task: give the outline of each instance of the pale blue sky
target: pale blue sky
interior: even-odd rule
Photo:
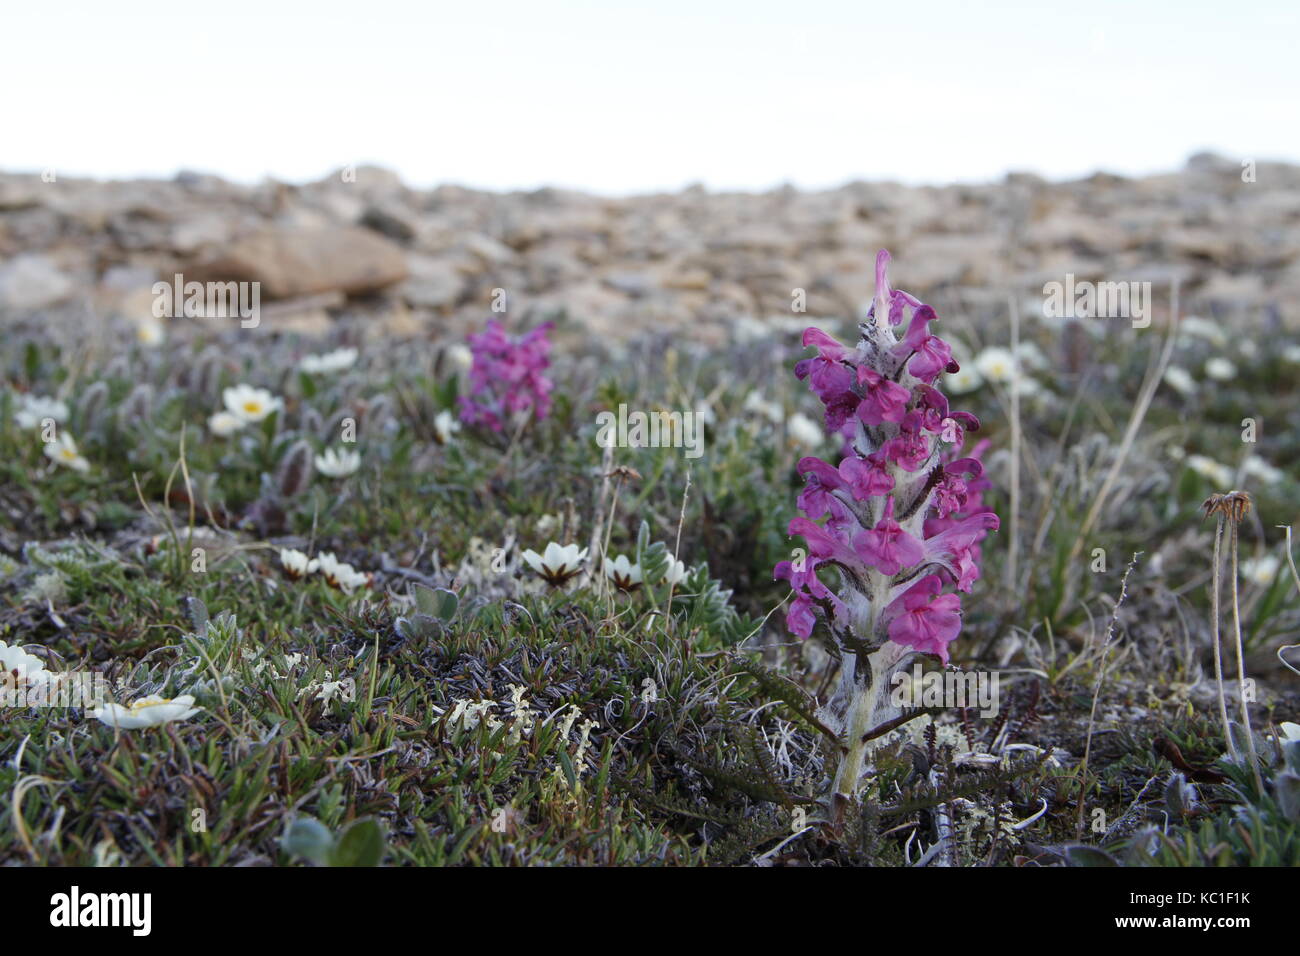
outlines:
[[[1013,168],[1061,178],[1104,169],[1131,174],[1178,168],[1192,151],[1209,148],[1237,158],[1300,160],[1300,2],[1270,2],[873,3],[824,0],[618,3],[556,1],[431,3],[378,0],[284,4],[236,1],[199,3],[74,2],[7,4],[0,72],[0,167],[103,177],[170,175],[180,168],[215,172],[236,180],[313,179],[347,163],[373,162],[396,169],[411,184],[459,183],[496,189],[559,185],[617,194],[703,183],[712,188],[762,189],[784,182],[819,188],[858,178],[932,182],[993,179]]]

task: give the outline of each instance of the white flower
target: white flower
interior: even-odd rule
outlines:
[[[223,402],[228,411],[247,423],[259,422],[282,407],[282,400],[272,395],[269,391],[243,384],[227,388],[223,392]]]
[[[948,392],[954,395],[968,394],[983,385],[983,379],[976,367],[969,362],[960,362],[958,372],[946,374],[943,381],[944,386]]]
[[[320,374],[331,373],[348,369],[356,363],[358,356],[358,351],[354,348],[341,348],[325,354],[304,356],[300,361],[299,367],[302,371],[312,374]]]
[[[739,343],[749,343],[768,339],[771,335],[771,330],[767,324],[752,316],[742,316],[734,320],[733,325],[734,340]]]
[[[1030,398],[1034,398],[1044,394],[1044,390],[1038,380],[1027,375],[1022,375],[1012,383],[1013,390],[1022,397]]]
[[[461,430],[462,426],[460,421],[449,411],[444,409],[438,413],[433,422],[435,438],[439,444],[448,444],[452,436]]]
[[[63,402],[56,399],[30,395],[24,395],[19,397],[19,402],[14,414],[14,420],[21,429],[39,429],[47,418],[57,423],[65,422],[69,414],[68,406]]]
[[[200,711],[202,707],[194,707],[194,696],[185,695],[172,699],[163,698],[157,695],[150,695],[136,700],[128,708],[113,702],[88,712],[87,716],[120,729],[135,729],[158,726],[169,722],[188,719]]]
[[[664,576],[663,583],[673,587],[681,583],[687,577],[686,567],[682,561],[669,554],[668,557],[668,566]]]
[[[473,363],[473,353],[464,343],[455,343],[447,347],[444,354],[454,372],[464,372],[469,370]]]
[[[1280,560],[1275,556],[1268,553],[1260,557],[1248,559],[1242,563],[1242,575],[1247,580],[1261,586],[1266,586],[1272,583],[1280,567]]]
[[[1227,341],[1226,335],[1221,327],[1216,323],[1200,317],[1189,316],[1182,319],[1179,323],[1179,329],[1188,335],[1208,341],[1218,347],[1224,346]]]
[[[1226,381],[1235,378],[1237,374],[1237,369],[1231,361],[1222,357],[1212,357],[1205,362],[1205,372],[1210,378],[1220,381]]]
[[[320,572],[331,585],[347,593],[351,593],[355,588],[369,586],[370,576],[355,569],[348,563],[338,561],[335,555],[331,552],[325,552],[320,554],[316,560],[317,566]]]
[[[57,463],[70,467],[79,472],[89,471],[90,464],[78,451],[75,441],[68,432],[59,432],[54,441],[45,443],[43,451],[46,456]]]
[[[757,391],[751,391],[746,397],[742,407],[744,411],[759,415],[779,424],[784,418],[783,410],[778,403],[765,401]]]
[[[1197,454],[1187,456],[1185,464],[1195,472],[1210,480],[1213,484],[1226,488],[1233,484],[1235,475],[1232,469],[1205,456]]]
[[[1290,344],[1282,351],[1282,356],[1285,361],[1300,364],[1300,345],[1294,344]]]
[[[1037,344],[1031,341],[1022,341],[1017,347],[1015,354],[1019,357],[1021,368],[1043,369],[1050,367],[1050,362]]]
[[[17,645],[9,645],[0,640],[0,690],[14,690],[26,687],[43,685],[49,682],[53,675],[46,671],[44,662]]]
[[[787,429],[789,438],[794,444],[814,449],[820,446],[825,439],[825,433],[821,425],[802,413],[795,412],[787,421]]]
[[[587,548],[580,548],[575,544],[562,547],[554,542],[550,542],[541,556],[530,549],[523,552],[523,560],[553,586],[561,585],[579,573],[588,556]]]
[[[246,420],[228,411],[219,411],[209,417],[208,426],[214,435],[221,437],[227,437],[241,429],[247,424]]]
[[[1280,722],[1279,727],[1283,739],[1289,741],[1300,741],[1300,725],[1292,722]]]
[[[282,566],[288,575],[294,579],[298,579],[317,570],[319,565],[318,561],[311,559],[304,553],[295,549],[280,549],[279,554]]]
[[[983,350],[976,358],[974,364],[976,371],[988,381],[1000,384],[1008,383],[1017,375],[1017,360],[1015,354],[1009,349],[998,347],[990,347]]]
[[[163,325],[150,315],[135,322],[135,331],[137,342],[147,347],[155,347],[163,343],[165,336]]]
[[[1281,481],[1284,477],[1283,471],[1275,467],[1257,455],[1252,454],[1247,457],[1242,465],[1242,471],[1244,475],[1258,478],[1266,484],[1275,484]]]
[[[330,447],[321,455],[315,455],[314,460],[316,470],[329,477],[340,478],[353,474],[360,467],[361,459],[359,452],[347,449],[339,450]]]
[[[1182,395],[1189,396],[1195,393],[1197,386],[1194,378],[1188,371],[1179,366],[1169,365],[1163,376],[1165,382]]]
[[[637,564],[629,561],[626,555],[619,555],[611,562],[607,560],[604,565],[605,574],[616,586],[625,591],[632,591],[642,583],[643,575],[641,567]]]

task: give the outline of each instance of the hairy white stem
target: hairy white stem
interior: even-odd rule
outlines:
[[[867,674],[865,684],[859,683],[857,655],[846,655],[843,666],[846,680],[842,679],[841,689],[848,701],[842,740],[844,749],[834,781],[833,794],[836,801],[855,799],[867,751],[867,743],[863,738],[872,726],[872,718],[875,712],[881,680],[879,675]],[[870,662],[864,662],[870,669]]]
[[[1229,753],[1234,760],[1237,758],[1237,751],[1231,730],[1227,711],[1222,660],[1222,644],[1220,632],[1221,559],[1222,543],[1225,519],[1220,514],[1216,528],[1213,562],[1212,615],[1212,635],[1216,682],[1220,714],[1223,730]]]

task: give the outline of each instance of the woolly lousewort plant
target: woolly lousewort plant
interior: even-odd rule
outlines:
[[[546,335],[552,327],[550,323],[544,324],[519,337],[511,337],[499,322],[490,319],[484,331],[468,338],[473,358],[469,376],[469,393],[460,398],[460,416],[467,425],[483,427],[495,432],[522,427],[530,415],[541,421],[550,411],[552,382],[544,373],[549,366],[550,343]]]
[[[980,540],[999,525],[998,517],[981,502],[985,481],[977,447],[969,456],[959,457],[966,435],[980,427],[972,414],[952,410],[936,383],[942,373],[958,371],[949,346],[929,329],[936,312],[905,292],[890,289],[886,275],[890,255],[883,249],[876,258],[876,293],[856,347],[845,346],[817,328],[806,329],[802,344],[816,348],[817,354],[796,364],[795,373],[825,405],[825,426],[844,443],[838,464],[807,456],[797,466],[806,483],[797,503],[803,515],[790,521],[789,533],[802,536],[809,546],[806,557],[777,564],[774,577],[789,581],[795,595],[786,619],[791,632],[807,638],[821,619],[841,655],[841,683],[826,709],[827,723],[840,735],[842,754],[831,792],[836,807],[856,797],[870,743],[863,738],[897,714],[884,691],[895,674],[917,654],[930,654],[948,664],[950,644],[961,630],[960,592],[969,592],[980,573]],[[817,572],[832,568],[838,573],[839,589],[828,588]]]

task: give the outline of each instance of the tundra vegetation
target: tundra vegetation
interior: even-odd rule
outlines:
[[[364,319],[341,315],[323,340],[260,325],[170,319],[144,340],[117,329],[35,319],[6,327],[0,372],[0,632],[7,690],[28,695],[0,708],[0,862],[7,864],[312,865],[1231,865],[1300,863],[1298,581],[1288,553],[1300,458],[1300,343],[1277,332],[1179,315],[1157,288],[1148,323],[1042,315],[1041,296],[1010,302],[937,295],[930,309],[889,292],[883,273],[873,315],[750,319],[721,347],[662,330],[615,342],[558,313],[486,323],[472,342],[375,335]],[[997,699],[955,703],[926,695],[916,666],[996,677]],[[656,442],[609,441],[631,412],[700,430]],[[40,690],[91,671],[106,700],[43,707]],[[918,685],[916,695],[884,695],[893,673]]]

